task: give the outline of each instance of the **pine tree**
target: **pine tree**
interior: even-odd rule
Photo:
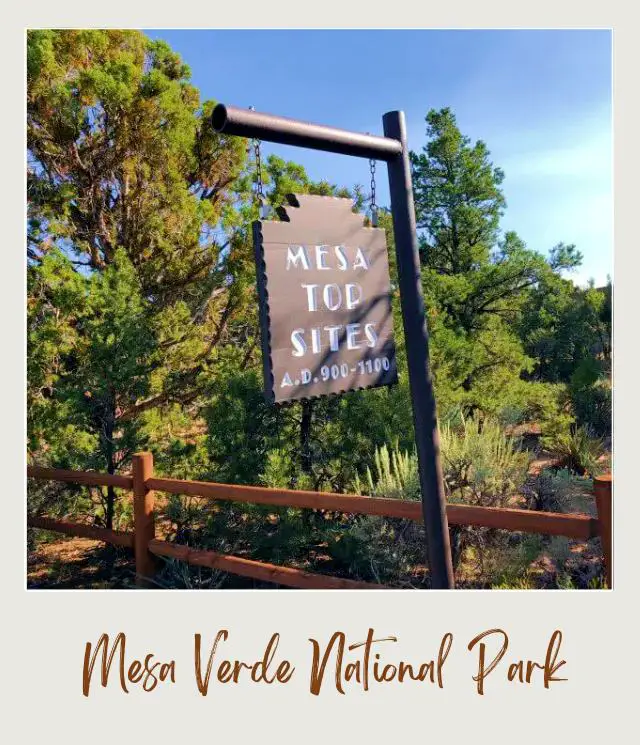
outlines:
[[[424,287],[433,341],[433,363],[441,409],[458,404],[471,409],[497,410],[517,388],[521,374],[532,366],[512,325],[518,317],[527,288],[533,287],[550,268],[541,255],[529,249],[515,233],[500,234],[500,219],[506,202],[500,186],[505,174],[491,163],[486,145],[480,141],[473,143],[459,131],[454,114],[448,109],[432,110],[426,116],[428,142],[420,154],[411,154]]]

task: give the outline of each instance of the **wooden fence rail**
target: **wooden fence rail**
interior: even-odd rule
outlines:
[[[152,453],[141,453],[133,456],[133,475],[115,475],[44,468],[29,466],[26,474],[31,478],[94,485],[110,485],[134,491],[134,533],[123,533],[89,526],[51,520],[44,517],[29,517],[28,524],[33,527],[93,538],[135,549],[137,584],[147,587],[156,569],[156,555],[175,558],[197,566],[205,566],[256,579],[299,588],[350,589],[362,588],[379,589],[379,585],[337,578],[206,551],[200,551],[156,539],[154,523],[154,491],[193,496],[215,501],[219,500],[408,519],[422,523],[422,510],[419,502],[317,492],[223,484],[154,477]],[[447,504],[447,516],[450,525],[465,525],[561,536],[583,540],[597,536],[601,538],[608,587],[612,588],[612,480],[610,474],[593,480],[598,518],[581,514],[567,514],[453,504]]]
[[[27,470],[27,475],[32,478],[40,480],[48,480],[62,482],[75,483],[93,486],[111,486],[131,490],[133,486],[133,479],[131,475],[123,475],[109,474],[87,471],[88,472],[59,469],[46,468],[35,466],[29,466]]]
[[[361,496],[234,485],[160,478],[152,478],[147,481],[148,487],[154,490],[215,500],[230,501],[288,507],[306,508],[352,514],[362,514],[407,519],[423,522],[421,502]],[[598,535],[598,519],[580,514],[565,514],[516,509],[475,506],[449,503],[446,508],[449,524],[497,528],[507,530],[565,536],[585,540]]]
[[[149,543],[149,549],[152,554],[178,559],[195,566],[212,568],[264,581],[298,588],[313,589],[385,589],[380,585],[339,578],[237,557],[204,550],[196,550],[186,546],[155,539]]]
[[[129,548],[134,548],[134,533],[117,531],[107,529],[89,525],[66,522],[38,516],[30,516],[28,522],[30,527],[93,539]]]

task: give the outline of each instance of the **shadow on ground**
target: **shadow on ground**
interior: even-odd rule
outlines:
[[[40,543],[34,551],[29,552],[27,567],[27,589],[127,589],[135,586],[135,568],[132,552],[113,546],[105,546],[102,542],[81,538],[71,538],[48,543]]]

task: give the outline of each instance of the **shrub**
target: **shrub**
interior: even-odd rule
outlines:
[[[500,424],[507,426],[514,426],[530,422],[543,423],[565,417],[567,389],[566,385],[562,384],[525,380],[513,381],[509,395],[505,392],[504,403],[497,412],[497,418]]]
[[[223,586],[228,577],[226,573],[219,570],[192,566],[182,561],[162,557],[162,568],[154,579],[155,584],[166,589],[217,589]]]
[[[587,512],[593,507],[592,488],[591,479],[579,476],[565,468],[559,470],[547,469],[542,470],[534,480],[529,484],[525,490],[527,505],[530,509],[536,510],[558,512]]]
[[[543,537],[536,534],[531,534],[520,537],[511,536],[511,541],[494,552],[493,568],[489,573],[489,581],[492,589],[527,589],[532,587],[532,580],[531,565],[539,556],[543,547]]]
[[[483,419],[478,413],[466,419],[461,415],[443,425],[440,434],[441,456],[444,480],[448,496],[451,500],[488,506],[501,504],[520,489],[526,480],[530,456],[519,448],[519,440],[505,433],[498,422],[492,419]],[[375,450],[373,471],[367,468],[364,484],[357,475],[352,486],[359,495],[365,491],[372,496],[406,499],[420,499],[420,490],[417,457],[415,452],[401,451],[396,444],[391,450],[385,445]]]
[[[492,419],[483,419],[477,412],[472,418],[460,418],[458,425],[446,424],[441,430],[441,442],[442,464],[446,489],[451,500],[487,506],[497,506],[503,504],[522,487],[526,479],[530,458],[529,454],[520,450],[518,439],[505,434],[499,423]]]
[[[459,412],[441,426],[441,453],[444,481],[449,500],[487,506],[496,506],[504,504],[521,489],[527,477],[530,455],[520,450],[517,438],[506,435],[496,420],[484,418],[478,413],[465,419]],[[367,469],[364,487],[370,495],[402,499],[420,499],[420,491],[416,453],[402,452],[396,444],[390,451],[386,446],[376,449],[373,470]],[[487,548],[504,540],[504,536],[497,532],[465,526],[455,526],[450,529],[454,566],[458,565],[465,550],[473,546],[477,549],[476,555],[482,560]],[[421,541],[420,531],[408,528],[399,536],[394,536],[395,541],[403,544],[404,549],[415,554]],[[363,483],[356,477],[354,487],[357,493],[362,493]]]
[[[530,455],[520,450],[518,439],[505,434],[499,423],[492,419],[483,419],[477,411],[472,418],[461,418],[457,427],[451,424],[444,425],[441,432],[441,450],[445,485],[449,500],[484,506],[501,506],[507,504],[512,496],[518,493],[526,480]],[[506,541],[504,533],[465,526],[454,526],[450,530],[453,563],[455,568],[459,567],[466,551],[470,550],[481,565],[489,551]]]
[[[604,468],[599,459],[605,454],[604,441],[596,436],[590,426],[577,426],[554,434],[543,439],[547,447],[559,457],[559,465],[581,476],[587,475],[592,477],[602,472]]]
[[[296,466],[289,452],[283,449],[275,448],[267,452],[265,462],[264,471],[260,473],[258,481],[261,485],[274,488],[291,488],[294,477]]]
[[[397,442],[391,450],[385,445],[375,449],[374,457],[374,472],[367,466],[366,475],[366,485],[368,493],[372,496],[416,500],[420,499],[420,489],[417,456],[414,452],[400,451]],[[356,493],[361,494],[363,490],[359,477],[356,473],[353,486]]]
[[[196,498],[173,494],[168,497],[165,509],[165,518],[172,524],[171,538],[180,543],[190,543],[192,535],[206,522],[208,511],[207,505],[201,500]]]
[[[610,436],[612,428],[612,393],[610,381],[606,378],[600,378],[589,385],[581,387],[571,387],[571,401],[578,423],[592,429],[594,433],[603,437]]]
[[[339,569],[346,571],[349,577],[381,584],[392,582],[409,575],[413,567],[423,559],[424,548],[421,530],[416,530],[417,526],[410,521],[392,520],[376,517],[365,516],[352,519],[348,525],[334,532],[328,542],[328,552],[337,564]],[[413,580],[417,584],[421,580]]]

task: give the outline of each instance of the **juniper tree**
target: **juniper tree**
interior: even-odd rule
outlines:
[[[28,33],[27,96],[28,275],[31,289],[29,406],[31,450],[54,459],[75,458],[86,449],[68,441],[66,456],[60,451],[66,421],[72,422],[86,448],[93,441],[92,463],[113,472],[124,465],[132,448],[164,438],[189,424],[189,408],[204,391],[214,369],[225,365],[221,346],[247,330],[234,327],[235,314],[250,294],[251,255],[236,205],[242,195],[246,148],[242,140],[215,135],[207,120],[214,102],[200,102],[198,91],[189,83],[190,70],[165,42],[150,40],[138,31],[98,30],[41,30]],[[105,519],[110,525],[114,501],[111,493]]]

